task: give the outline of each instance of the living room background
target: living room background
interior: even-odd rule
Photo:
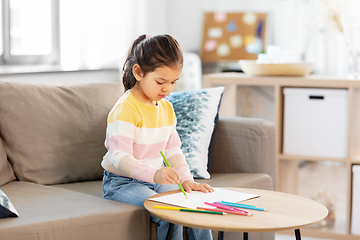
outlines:
[[[106,0],[102,1],[94,0],[62,0],[58,1],[60,13],[60,49],[61,65],[64,70],[85,69],[117,68],[123,61],[129,46],[133,39],[142,33],[155,34],[169,33],[175,37],[180,43],[184,52],[188,51],[199,53],[202,39],[203,16],[204,12],[265,12],[269,15],[265,45],[278,45],[285,49],[294,49],[300,54],[303,60],[310,61],[315,63],[314,73],[337,75],[347,75],[349,54],[342,34],[335,31],[326,32],[313,16],[323,14],[326,19],[326,12],[317,12],[314,6],[322,0],[199,0],[195,1],[185,0]],[[342,9],[344,16],[349,16],[347,4],[351,7],[356,9],[360,3],[355,0],[330,0],[333,4],[346,5]]]

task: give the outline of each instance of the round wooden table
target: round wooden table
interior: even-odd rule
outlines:
[[[259,197],[241,202],[245,204],[254,205],[260,208],[264,208],[270,210],[266,212],[246,209],[243,209],[253,214],[253,216],[244,216],[231,214],[225,215],[206,214],[160,209],[155,209],[154,205],[163,206],[171,206],[171,205],[149,200],[150,198],[145,201],[144,206],[150,213],[159,218],[168,222],[189,227],[214,230],[219,232],[219,239],[223,239],[223,232],[244,232],[244,240],[248,238],[248,232],[270,232],[294,229],[297,240],[301,239],[300,232],[300,228],[317,222],[323,219],[327,216],[328,212],[327,208],[318,202],[307,198],[295,195],[274,191],[256,189],[238,188],[223,188],[229,190],[260,195]],[[158,194],[152,197],[158,197],[179,192],[181,190]],[[173,232],[170,227],[168,237]]]

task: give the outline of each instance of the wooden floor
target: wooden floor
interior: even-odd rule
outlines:
[[[295,236],[280,234],[275,234],[275,240],[294,240],[295,238]],[[301,237],[302,240],[331,240],[329,239],[323,239],[315,238],[305,237]]]
[[[335,225],[327,228],[330,231],[341,232],[345,232],[346,220],[346,205],[347,201],[346,197],[347,193],[346,179],[347,177],[345,165],[341,163],[327,162],[323,162],[319,163],[315,162],[301,162],[299,165],[298,194],[305,197],[312,198],[312,199],[316,197],[319,191],[325,191],[330,196],[333,201],[335,212]],[[293,240],[295,235],[288,235],[277,233],[275,239],[276,240]],[[317,240],[318,238],[301,237],[304,240]]]

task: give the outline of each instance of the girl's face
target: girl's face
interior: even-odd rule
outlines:
[[[179,79],[182,68],[181,66],[177,66],[171,67],[164,66],[156,68],[153,72],[150,72],[144,75],[139,65],[137,63],[133,68],[133,73],[138,82],[135,85],[131,90],[135,97],[142,102],[149,105],[156,105],[158,100],[159,101],[171,93],[176,82]]]

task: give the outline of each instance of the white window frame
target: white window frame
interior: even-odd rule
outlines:
[[[0,62],[1,65],[37,65],[41,64],[48,65],[58,65],[60,61],[60,25],[59,0],[48,0],[51,1],[52,21],[52,49],[50,54],[46,55],[11,55],[10,50],[10,13],[9,0],[0,0],[2,5],[3,27],[3,55],[1,55]]]

